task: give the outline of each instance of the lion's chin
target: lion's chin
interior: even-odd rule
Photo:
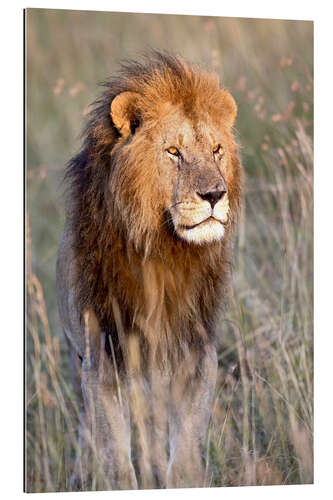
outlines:
[[[187,242],[201,245],[216,242],[222,239],[225,233],[225,229],[221,222],[211,218],[201,223],[194,226],[180,226],[176,228],[177,233],[182,239],[187,241]]]

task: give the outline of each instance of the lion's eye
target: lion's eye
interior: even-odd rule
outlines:
[[[214,156],[216,154],[221,154],[223,153],[223,149],[221,145],[219,144],[217,145],[213,148],[213,152]]]
[[[177,157],[181,156],[180,152],[179,151],[176,147],[172,146],[167,149],[167,151],[168,153],[174,156],[178,156]]]

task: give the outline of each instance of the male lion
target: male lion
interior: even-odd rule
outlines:
[[[57,262],[57,293],[62,326],[75,354],[73,363],[79,364],[84,406],[80,430],[80,445],[75,474],[81,488],[86,488],[101,473],[104,479],[99,487],[136,488],[138,483],[143,487],[159,487],[204,486],[202,455],[214,391],[217,369],[217,357],[214,342],[214,323],[227,294],[230,269],[230,241],[241,199],[241,167],[232,130],[237,111],[235,101],[228,92],[220,87],[217,76],[170,55],[155,53],[142,63],[126,62],[117,78],[105,84],[106,90],[96,104],[86,128],[83,149],[70,161],[67,171],[69,190],[66,226]],[[131,458],[131,426],[134,430],[137,462],[134,469]]]

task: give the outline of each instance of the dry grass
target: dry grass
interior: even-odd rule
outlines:
[[[27,45],[27,99],[28,121],[27,144],[27,266],[26,381],[26,490],[34,492],[68,490],[78,444],[76,430],[79,417],[79,405],[71,385],[67,345],[60,329],[56,306],[54,281],[56,252],[64,220],[64,213],[59,184],[65,163],[79,145],[77,137],[87,111],[87,105],[96,95],[95,82],[102,80],[116,68],[116,59],[130,55],[149,46],[171,50],[216,69],[236,98],[239,106],[238,128],[246,173],[245,204],[235,244],[234,294],[230,308],[219,323],[221,346],[219,358],[219,377],[208,437],[208,451],[205,457],[207,486],[312,483],[313,477],[312,435],[313,431],[313,173],[312,23],[301,22],[241,20],[175,16],[136,15],[30,10],[28,14]],[[97,468],[93,488],[103,488],[103,479]],[[134,462],[137,469],[143,467],[137,455]]]

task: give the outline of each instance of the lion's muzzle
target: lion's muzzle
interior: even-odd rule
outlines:
[[[190,202],[180,203],[175,209],[171,211],[173,223],[178,236],[191,243],[201,244],[214,242],[222,239],[225,233],[225,229],[224,224],[227,224],[229,213],[229,201],[227,191],[217,191],[208,193],[210,194],[205,198],[200,194],[196,193],[195,199]]]

